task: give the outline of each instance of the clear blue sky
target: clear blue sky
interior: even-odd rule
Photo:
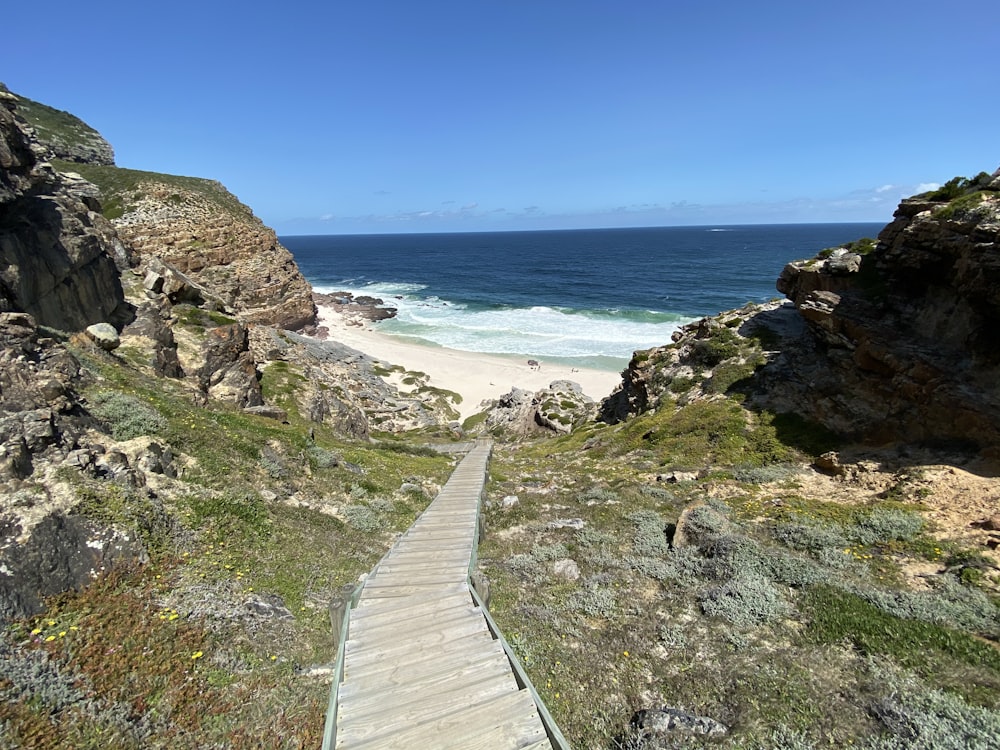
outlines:
[[[76,114],[106,135],[121,166],[219,179],[281,234],[428,231],[831,221],[888,221],[899,198],[946,179],[1000,167],[999,3],[994,0],[908,1],[584,0],[382,0],[310,2],[70,2],[50,0],[5,7],[1,78],[13,91]]]

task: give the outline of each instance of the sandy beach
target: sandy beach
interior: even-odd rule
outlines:
[[[461,351],[409,343],[375,330],[377,324],[344,316],[328,307],[318,305],[318,326],[328,328],[328,337],[387,363],[427,374],[431,386],[456,392],[462,396],[462,403],[457,406],[463,419],[479,412],[483,401],[496,399],[516,387],[533,392],[546,387],[555,380],[568,380],[578,383],[586,395],[598,401],[610,394],[621,381],[620,372],[581,368],[540,360],[537,368],[529,365],[526,359]]]

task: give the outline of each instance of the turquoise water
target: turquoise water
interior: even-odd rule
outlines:
[[[669,343],[676,328],[697,318],[777,296],[773,283],[788,261],[814,256],[819,250],[880,231],[880,224],[808,224],[451,234],[315,236],[287,236],[282,239],[317,292],[346,291],[380,297],[399,310],[396,317],[378,324],[379,330],[423,344],[478,352],[560,360],[574,365],[621,369],[634,351]]]

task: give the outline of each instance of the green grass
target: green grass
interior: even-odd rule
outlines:
[[[897,663],[926,678],[943,677],[946,670],[959,677],[950,687],[973,700],[1000,708],[1000,651],[997,647],[959,630],[923,621],[897,617],[885,612],[856,595],[830,586],[818,586],[804,591],[801,602],[807,626],[803,636],[813,642],[826,645],[848,642],[862,654],[890,656]],[[978,684],[966,684],[961,677],[967,670],[948,665],[956,661],[975,671]]]
[[[169,186],[183,192],[191,193],[208,202],[226,214],[245,220],[255,221],[251,210],[230,193],[217,181],[194,177],[180,176],[108,166],[84,164],[54,160],[53,165],[61,171],[77,172],[100,189],[105,216],[110,219],[118,218],[131,210],[132,203],[140,192],[140,185],[154,183]],[[182,200],[179,195],[176,202]]]

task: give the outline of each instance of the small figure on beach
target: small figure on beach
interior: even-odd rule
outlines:
[[[540,370],[540,363],[536,360],[531,359],[527,360],[528,368]]]

